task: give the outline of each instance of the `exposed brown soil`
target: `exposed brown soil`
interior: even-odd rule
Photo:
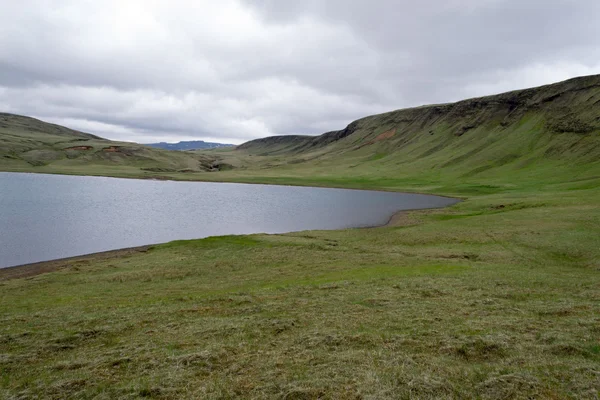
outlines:
[[[392,129],[390,130],[385,132],[379,135],[375,138],[373,142],[378,142],[383,140],[388,139],[392,137],[396,134],[396,129]]]
[[[151,245],[143,246],[109,251],[89,254],[80,256],[54,260],[5,268],[0,268],[0,281],[21,278],[31,277],[45,273],[57,271],[64,268],[98,261],[124,257],[146,252],[152,247]]]
[[[101,149],[105,152],[120,152],[120,147],[118,146],[111,146]]]
[[[362,144],[355,148],[358,149],[363,148],[363,147],[371,145],[377,142],[379,142],[388,139],[392,137],[396,134],[396,129],[392,129],[390,130],[385,132],[379,135],[374,139]]]

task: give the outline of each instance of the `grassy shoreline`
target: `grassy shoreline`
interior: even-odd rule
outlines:
[[[95,261],[98,259],[104,259],[108,257],[118,257],[137,252],[144,252],[154,246],[167,243],[153,243],[135,247],[121,248],[98,252],[42,261],[17,265],[8,267],[0,268],[0,281],[10,279],[15,279],[34,276],[39,274],[58,271],[59,269],[68,267],[71,264],[83,261]],[[350,229],[364,229],[395,226],[399,224],[402,216],[414,211],[437,209],[447,207],[435,207],[431,208],[423,208],[408,210],[401,210],[394,212],[384,224],[361,227],[347,228]],[[199,180],[163,179],[177,182],[204,183],[202,182],[222,183],[256,184],[255,183],[233,182],[226,182]],[[330,187],[339,189],[392,192],[402,193],[396,190],[370,189],[358,189],[350,187]],[[150,180],[153,178],[133,178],[135,177],[124,178],[112,176],[96,176],[99,177],[108,177],[118,179],[135,179]],[[53,175],[49,173],[0,171],[9,173],[44,174]],[[265,183],[262,185],[269,185],[286,186],[277,183]],[[465,200],[454,197],[435,195],[440,197],[453,198],[459,200]],[[409,192],[419,194],[436,195],[431,193]],[[286,185],[289,186],[312,187],[304,185]],[[73,175],[69,174],[68,176],[90,176],[88,175]],[[292,231],[287,233],[295,233],[303,231]],[[54,175],[67,175],[57,173]]]
[[[146,252],[155,246],[168,244],[170,242],[164,242],[132,247],[122,248],[61,258],[0,268],[0,281],[12,279],[26,278],[46,273],[59,271],[59,270],[81,262],[93,262],[110,258],[118,258],[128,256],[135,253],[142,252]],[[363,227],[347,228],[350,229],[370,229],[380,227],[388,227],[398,225],[396,221],[401,219],[400,217],[410,212],[402,210],[394,213],[385,224]],[[209,236],[209,238],[225,236],[232,236],[230,235],[222,235],[218,236]],[[287,233],[297,233],[305,231],[292,231]],[[237,236],[249,236],[250,235],[234,235]],[[203,240],[201,239],[190,239],[193,240]]]
[[[467,197],[454,196],[434,193],[430,191],[425,192],[421,192],[409,189],[388,189],[375,186],[371,187],[368,186],[356,187],[341,183],[337,185],[333,184],[322,184],[298,181],[291,181],[288,183],[274,182],[270,181],[268,177],[260,178],[255,178],[251,181],[237,180],[243,178],[235,177],[226,177],[220,176],[216,179],[213,178],[219,173],[201,173],[198,175],[190,176],[172,175],[159,177],[142,175],[137,176],[101,175],[102,174],[94,175],[81,174],[57,171],[55,172],[42,172],[19,170],[12,171],[8,170],[1,170],[0,173],[16,173],[25,174],[48,175],[80,176],[83,177],[101,177],[119,179],[147,180],[195,183],[229,183],[255,185],[264,185],[324,188],[371,191],[420,194],[464,200]]]

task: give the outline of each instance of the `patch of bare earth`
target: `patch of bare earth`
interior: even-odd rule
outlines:
[[[389,130],[379,135],[374,139],[369,141],[368,142],[363,144],[358,147],[359,149],[366,146],[371,145],[377,142],[392,138],[396,133],[396,128]]]

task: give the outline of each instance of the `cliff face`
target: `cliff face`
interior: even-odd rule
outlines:
[[[330,132],[317,136],[278,136],[255,140],[238,146],[238,150],[264,155],[318,153],[325,156],[328,151],[357,151],[370,147],[376,150],[388,152],[407,150],[407,146],[420,143],[425,147],[422,156],[429,156],[461,142],[461,138],[476,136],[483,137],[493,131],[498,139],[505,135],[508,140],[511,133],[527,124],[532,132],[548,134],[571,134],[596,137],[594,148],[598,145],[597,137],[600,130],[600,74],[570,80],[550,85],[461,101],[457,103],[434,105],[399,110],[360,119],[351,123],[343,130]]]

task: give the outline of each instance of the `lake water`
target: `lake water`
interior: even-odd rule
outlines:
[[[337,229],[385,224],[394,213],[400,210],[441,207],[456,203],[455,199],[426,195],[322,188],[218,183],[158,181],[76,176],[6,173],[0,173],[0,268],[115,249],[166,242],[171,240],[201,238],[218,235],[260,233],[279,233],[304,230]]]

